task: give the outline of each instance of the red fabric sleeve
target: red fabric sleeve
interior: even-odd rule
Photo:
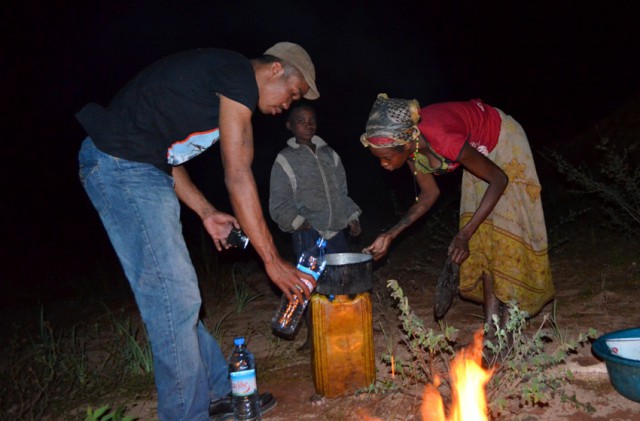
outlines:
[[[479,100],[474,100],[467,102],[450,102],[433,104],[422,108],[420,112],[421,120],[418,124],[418,128],[435,152],[452,161],[457,161],[462,148],[467,142],[486,156],[494,148],[497,143],[500,132],[501,119],[497,110]]]

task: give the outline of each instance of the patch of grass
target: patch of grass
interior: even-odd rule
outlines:
[[[2,351],[2,368],[0,372],[0,390],[2,397],[0,401],[0,420],[22,419],[27,420],[41,419],[49,407],[59,404],[60,396],[65,400],[76,396],[84,392],[94,380],[87,363],[86,343],[81,340],[76,326],[65,332],[55,332],[45,317],[44,312],[41,308],[37,334],[25,334],[18,329]]]
[[[109,405],[106,405],[101,407],[94,410],[90,407],[87,410],[87,415],[84,421],[135,421],[138,419],[131,416],[125,416],[125,408],[120,407],[111,413]]]
[[[130,318],[123,313],[119,315],[111,313],[111,327],[114,334],[116,349],[111,349],[111,355],[114,355],[113,359],[120,359],[125,372],[133,374],[150,375],[153,373],[153,360],[150,343],[147,339],[146,330],[143,325],[139,327],[134,326]]]
[[[212,335],[218,342],[220,344],[224,343],[224,338],[226,333],[226,329],[224,325],[225,320],[232,314],[232,311],[227,311],[215,324],[213,330],[211,333]]]
[[[252,262],[241,264],[233,263],[231,275],[234,287],[235,309],[236,313],[241,313],[247,305],[263,295],[262,293],[253,293],[248,283],[248,279],[251,273],[255,270],[256,261],[250,261]]]
[[[18,326],[6,347],[2,347],[0,370],[0,420],[41,420],[47,415],[56,417],[76,407],[79,402],[95,401],[117,389],[122,393],[132,387],[133,394],[141,390],[149,391],[153,388],[152,368],[149,357],[144,355],[145,338],[137,338],[133,326],[127,318],[113,316],[109,326],[82,324],[59,330],[55,329],[47,319],[45,312],[41,310],[36,334],[27,334]]]

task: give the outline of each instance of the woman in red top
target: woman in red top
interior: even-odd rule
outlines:
[[[371,253],[376,261],[386,254],[392,241],[407,227],[427,212],[436,201],[440,192],[434,176],[452,171],[459,166],[464,167],[460,211],[460,229],[449,245],[448,252],[452,261],[460,266],[460,295],[484,304],[485,321],[492,327],[492,315],[498,315],[503,323],[507,317],[504,304],[513,303],[533,317],[555,296],[547,252],[547,236],[540,195],[541,190],[527,138],[522,128],[513,118],[479,100],[433,104],[420,109],[417,100],[389,99],[386,94],[379,94],[373,106],[361,142],[380,160],[382,168],[392,171],[408,164],[420,189],[416,202],[395,226],[378,236],[364,252]]]

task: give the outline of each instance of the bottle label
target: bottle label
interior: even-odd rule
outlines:
[[[231,372],[230,375],[231,380],[232,392],[233,396],[247,396],[252,394],[256,391],[257,387],[256,376],[255,369],[252,369],[235,372]]]
[[[310,291],[313,291],[314,287],[313,286],[310,282],[305,279],[301,278],[298,279],[303,282],[307,287]]]
[[[313,271],[307,267],[299,264],[298,266],[297,264],[297,269],[314,277],[315,280],[319,280],[318,279],[320,275],[319,273]]]

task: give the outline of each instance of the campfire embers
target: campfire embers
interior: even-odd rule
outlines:
[[[491,377],[493,371],[482,369],[483,331],[477,331],[474,336],[473,344],[459,352],[452,361],[450,369],[452,400],[448,418],[446,418],[443,401],[437,389],[440,382],[437,376],[434,384],[430,384],[425,387],[421,409],[422,421],[461,421],[488,420],[488,413],[485,392],[485,386]]]

